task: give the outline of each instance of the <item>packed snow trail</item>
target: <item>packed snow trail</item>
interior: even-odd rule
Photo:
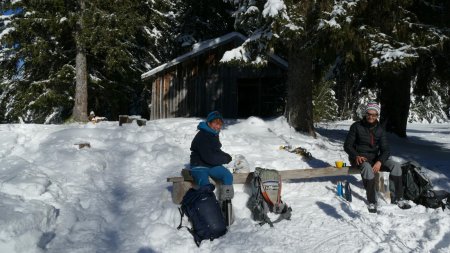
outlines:
[[[404,211],[380,199],[379,215],[368,214],[365,202],[365,195],[360,176],[338,177],[284,181],[282,198],[293,208],[291,221],[282,221],[273,227],[256,225],[246,204],[250,193],[243,185],[236,185],[236,194],[233,203],[236,218],[227,235],[213,241],[204,241],[198,249],[188,231],[176,229],[180,221],[178,206],[171,202],[171,185],[165,181],[167,177],[176,176],[189,161],[189,147],[200,119],[188,118],[149,121],[143,128],[131,123],[119,127],[117,122],[102,122],[98,124],[47,125],[0,125],[0,252],[126,252],[137,253],[160,252],[370,252],[378,251],[397,252],[448,252],[450,248],[450,211],[435,210],[413,205],[412,209]],[[266,121],[252,117],[246,120],[230,121],[220,135],[224,150],[232,155],[243,154],[252,168],[258,166],[281,170],[321,167],[347,157],[341,147],[351,121],[318,126],[320,136],[316,139],[294,132],[282,118]],[[446,167],[449,163],[450,137],[450,125],[414,125],[407,132],[412,135],[408,141],[390,136],[394,156],[399,162],[414,157],[428,169],[428,174],[438,188],[450,191],[449,173]],[[353,202],[349,203],[336,196],[335,188],[337,180],[349,180],[352,184]],[[278,148],[287,144],[308,149],[315,159],[308,160]],[[92,147],[79,149],[76,143],[89,142]]]

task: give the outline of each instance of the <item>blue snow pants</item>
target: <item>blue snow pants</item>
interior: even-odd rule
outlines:
[[[233,176],[228,169],[223,166],[219,165],[220,166],[210,167],[212,168],[204,167],[195,167],[191,168],[191,176],[192,176],[195,183],[199,186],[201,186],[209,184],[209,177],[213,178],[213,179],[221,181],[224,185],[232,185],[233,183]]]

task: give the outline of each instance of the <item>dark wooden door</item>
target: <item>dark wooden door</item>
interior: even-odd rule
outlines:
[[[258,79],[242,79],[238,81],[238,118],[247,118],[251,116],[260,116],[260,84]]]

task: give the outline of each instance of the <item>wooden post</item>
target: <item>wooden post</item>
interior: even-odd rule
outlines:
[[[183,181],[179,182],[173,182],[172,197],[172,199],[173,203],[178,204],[180,204],[183,198],[186,193],[192,186],[192,182],[188,181]]]
[[[128,122],[128,115],[119,115],[119,126],[123,126],[121,125]]]

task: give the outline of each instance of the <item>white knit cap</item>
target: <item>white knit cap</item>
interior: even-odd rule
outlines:
[[[367,113],[368,110],[373,110],[377,112],[377,114],[380,114],[380,106],[378,105],[379,104],[373,101],[370,102],[368,102],[366,106],[365,112]]]

